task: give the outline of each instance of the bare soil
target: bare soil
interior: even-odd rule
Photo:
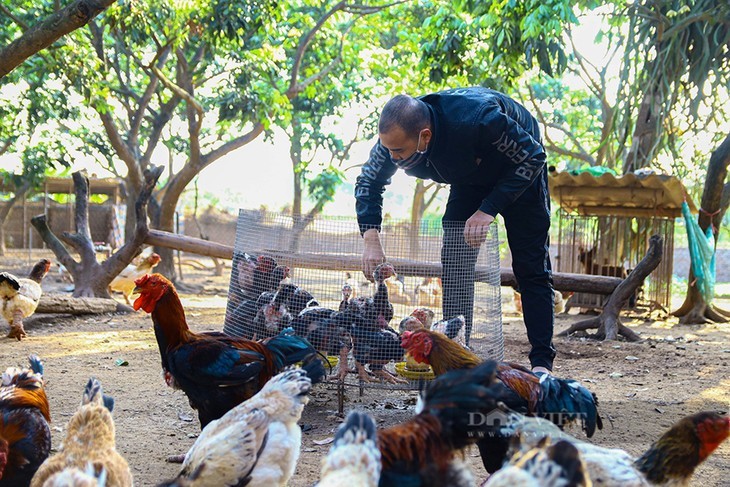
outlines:
[[[66,424],[80,402],[84,385],[90,376],[96,376],[116,401],[117,448],[128,460],[138,486],[151,486],[174,475],[180,466],[164,462],[168,455],[185,452],[200,431],[198,421],[184,394],[166,387],[161,374],[159,355],[149,316],[143,313],[88,316],[35,315],[26,321],[27,339],[21,342],[0,338],[0,367],[27,365],[26,356],[34,352],[45,361],[48,396],[51,402],[53,445],[57,449],[63,440]],[[554,374],[579,380],[597,394],[606,427],[591,439],[597,444],[624,449],[637,456],[670,425],[681,417],[702,410],[730,411],[730,324],[682,326],[673,319],[658,321],[627,319],[627,323],[645,339],[642,343],[598,342],[582,338],[555,339],[558,352]],[[312,486],[318,479],[321,458],[328,452],[329,444],[317,445],[332,436],[339,423],[336,391],[328,385],[317,386],[301,421],[306,427],[299,466],[290,486]],[[214,277],[212,271],[183,267],[187,292],[180,292],[192,328],[197,331],[222,329],[229,275]],[[416,392],[366,389],[362,398],[356,388],[346,390],[345,411],[355,408],[367,409],[384,427],[407,419],[412,414]],[[529,348],[521,317],[514,313],[511,299],[504,297],[505,358],[525,363]],[[730,442],[726,442],[696,473],[693,484],[705,487],[727,485],[730,474]],[[45,293],[62,292],[70,285],[50,274],[44,282]],[[475,449],[466,454],[477,478],[487,478]],[[2,269],[23,274],[29,267],[24,261],[4,259]],[[556,321],[556,332],[585,317],[562,314]],[[2,323],[0,333],[6,334]]]

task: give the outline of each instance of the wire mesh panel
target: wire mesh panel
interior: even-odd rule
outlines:
[[[363,240],[355,218],[321,218],[296,222],[291,216],[277,213],[241,210],[238,218],[234,257],[224,331],[230,335],[258,339],[272,336],[288,326],[308,338],[335,365],[347,360],[352,365],[366,365],[368,373],[384,368],[394,377],[410,379],[427,377],[428,372],[412,364],[411,374],[404,370],[403,351],[400,347],[400,333],[415,325],[446,333],[484,358],[503,359],[503,349],[499,253],[496,223],[491,225],[485,243],[478,249],[473,249],[464,242],[463,223],[424,222],[414,229],[408,221],[388,220],[383,224],[380,235],[389,266],[381,266],[371,282],[362,273]],[[355,325],[378,334],[363,336],[353,332],[351,315],[341,323],[336,332],[319,330],[325,321],[328,326],[349,309],[358,315]],[[381,311],[369,314],[370,304]]]
[[[671,303],[671,287],[673,267],[674,219],[657,217],[645,218],[608,215],[596,216],[578,215],[560,210],[559,218],[558,256],[555,267],[558,272],[589,274],[625,278],[641,260],[648,249],[650,237],[656,233],[663,237],[663,259],[630,301],[629,305],[642,304],[652,308],[668,309]],[[575,293],[570,300],[570,305],[575,307],[602,308],[609,296],[586,293]]]

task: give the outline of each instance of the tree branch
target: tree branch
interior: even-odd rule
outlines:
[[[64,35],[85,25],[112,4],[116,0],[77,0],[64,8],[49,16],[44,20],[30,28],[21,36],[0,50],[0,80],[6,75],[29,57],[47,47]]]
[[[75,272],[79,265],[72,257],[64,245],[53,233],[48,226],[45,215],[37,215],[31,219],[31,224],[38,232],[59,261],[71,272]]]
[[[322,28],[329,18],[337,12],[343,9],[346,4],[343,0],[336,4],[326,13],[319,19],[315,25],[307,34],[300,38],[300,41],[294,56],[289,86],[286,93],[297,93],[296,86],[303,57],[306,50],[317,32]]]
[[[120,248],[102,264],[110,275],[118,275],[135,256],[147,237],[149,230],[147,212],[147,205],[150,199],[152,193],[164,169],[164,166],[154,166],[144,172],[145,184],[138,196],[135,205],[136,222],[135,231],[133,237]]]
[[[24,32],[30,27],[26,23],[19,18],[14,15],[6,6],[0,3],[0,11],[4,14],[20,27]]]

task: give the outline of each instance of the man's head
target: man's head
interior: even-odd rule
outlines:
[[[421,162],[430,142],[432,135],[429,110],[425,103],[407,95],[398,95],[386,103],[382,111],[379,123],[380,142],[389,152],[394,163],[403,169],[410,169]]]

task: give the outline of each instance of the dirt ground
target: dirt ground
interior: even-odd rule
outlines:
[[[116,398],[117,449],[127,458],[138,486],[151,486],[175,474],[179,466],[164,462],[168,455],[185,452],[200,431],[197,417],[182,392],[168,389],[163,382],[157,348],[149,316],[143,312],[125,315],[78,316],[36,315],[27,321],[28,338],[21,342],[0,338],[0,367],[27,365],[26,356],[34,352],[45,361],[48,396],[51,404],[53,445],[57,449],[64,438],[65,426],[80,401],[84,385],[90,376],[99,377],[106,391]],[[612,342],[602,343],[579,338],[557,339],[556,376],[576,378],[597,394],[606,426],[591,439],[600,445],[623,448],[635,455],[639,454],[671,424],[685,415],[702,410],[730,411],[730,325],[680,326],[674,321],[648,321],[633,319],[627,323],[645,339],[640,343]],[[304,432],[300,462],[290,485],[294,487],[312,486],[318,479],[320,462],[330,445],[316,443],[331,437],[338,424],[336,393],[329,385],[316,386],[310,405],[305,409],[302,423],[311,428]],[[180,292],[193,330],[221,330],[229,275],[214,277],[211,271],[184,268],[185,282],[193,292]],[[346,390],[345,411],[358,407],[370,411],[383,427],[405,420],[412,414],[416,392],[369,390],[360,398],[357,389]],[[521,317],[514,313],[508,290],[504,297],[505,358],[525,363],[529,348]],[[730,474],[730,442],[726,442],[696,473],[693,484],[705,487],[727,485]],[[55,274],[44,280],[44,292],[62,292],[67,285]],[[475,449],[466,455],[477,478],[487,478]],[[25,273],[30,267],[22,261],[4,259],[2,270]],[[562,315],[556,320],[556,333],[584,316]],[[4,322],[0,327],[3,337],[6,329]],[[576,430],[571,432],[580,438],[583,434]]]

